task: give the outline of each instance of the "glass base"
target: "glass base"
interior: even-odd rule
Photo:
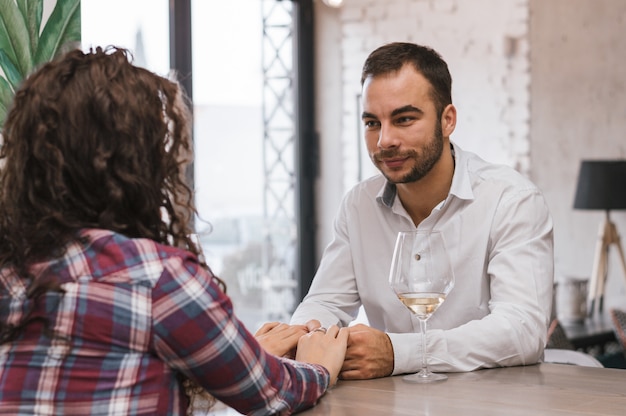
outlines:
[[[426,383],[439,382],[444,381],[448,379],[447,375],[443,374],[433,373],[429,371],[422,370],[418,373],[413,374],[405,376],[402,378],[404,382],[421,384]]]

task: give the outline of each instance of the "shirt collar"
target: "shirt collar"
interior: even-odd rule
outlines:
[[[460,199],[471,200],[474,196],[471,185],[470,176],[468,169],[468,161],[467,154],[460,148],[455,143],[451,142],[451,148],[452,154],[455,160],[455,169],[451,186],[448,196],[446,200],[453,196]],[[376,199],[386,207],[391,208],[396,198],[397,193],[397,189],[395,184],[385,181],[385,183],[377,195]]]

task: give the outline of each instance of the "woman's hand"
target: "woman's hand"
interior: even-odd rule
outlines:
[[[284,323],[274,322],[265,323],[255,334],[255,337],[261,346],[268,352],[275,355],[290,358],[294,358],[297,345],[300,338],[308,333],[307,327],[303,325],[289,325]]]
[[[349,331],[348,328],[339,328],[336,324],[327,329],[320,327],[312,331],[305,336],[301,337],[297,345],[296,360],[311,363],[323,365],[329,371],[331,378],[331,387],[335,384],[343,364],[346,352]]]

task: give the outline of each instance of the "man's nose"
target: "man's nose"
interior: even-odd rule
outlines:
[[[380,149],[385,149],[395,147],[397,146],[397,140],[394,132],[392,127],[388,125],[381,125],[379,133],[378,143],[377,144]]]

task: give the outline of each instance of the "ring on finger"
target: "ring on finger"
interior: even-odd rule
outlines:
[[[318,327],[320,328],[316,328],[313,332],[319,332],[326,333],[327,331],[328,330],[324,327]]]

